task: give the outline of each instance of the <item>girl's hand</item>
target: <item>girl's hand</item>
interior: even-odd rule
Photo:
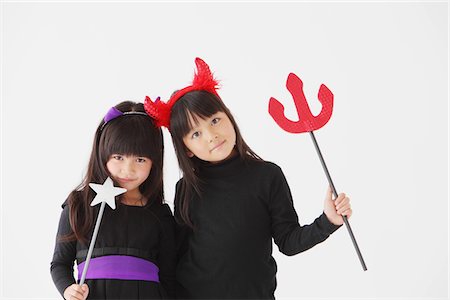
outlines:
[[[72,285],[66,288],[63,295],[66,300],[86,300],[89,293],[89,289],[86,283],[81,286],[77,284],[72,284]]]
[[[332,198],[332,192],[329,186],[325,200],[324,207],[324,211],[329,221],[335,225],[342,225],[344,222],[342,216],[343,215],[348,218],[352,215],[352,211],[350,203],[350,198],[346,197],[345,193],[340,193],[334,201]]]

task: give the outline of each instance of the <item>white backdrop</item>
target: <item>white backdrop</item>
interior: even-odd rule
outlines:
[[[346,230],[342,228],[323,243],[308,251],[293,257],[286,257],[273,248],[278,267],[276,296],[280,299],[344,299],[404,298],[447,299],[449,286],[448,105],[448,2],[431,3],[382,2],[260,3],[107,3],[30,3],[2,2],[1,183],[1,249],[0,298],[5,299],[59,299],[49,273],[61,203],[81,180],[86,167],[95,128],[110,106],[124,100],[143,101],[145,95],[167,99],[173,90],[187,85],[193,77],[195,56],[203,57],[223,84],[220,94],[235,116],[246,141],[261,156],[280,165],[286,174],[302,225],[311,222],[321,213],[327,182],[309,136],[287,134],[276,125],[267,112],[268,100],[272,95],[285,104],[288,116],[295,120],[293,100],[284,85],[290,71],[303,78],[306,95],[315,114],[321,110],[316,97],[320,83],[325,83],[335,95],[333,118],[316,135],[338,190],[351,196],[354,214],[350,221],[369,270],[363,272]],[[166,130],[165,193],[170,206],[179,174],[169,135]]]

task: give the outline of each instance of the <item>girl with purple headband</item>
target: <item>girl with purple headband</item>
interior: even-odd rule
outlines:
[[[168,205],[164,204],[163,185],[163,158],[164,144],[161,130],[154,125],[154,120],[145,112],[143,104],[126,101],[112,107],[97,128],[86,175],[82,183],[70,193],[63,205],[51,267],[51,275],[58,290],[65,299],[161,299],[174,297],[175,257],[174,219]],[[73,275],[73,262],[77,263],[79,280],[92,235],[95,221],[99,208],[90,206],[96,192],[89,188],[89,183],[103,183],[109,176],[116,185],[126,189],[126,193],[116,197],[116,209],[105,208],[86,278],[86,284],[79,286]]]

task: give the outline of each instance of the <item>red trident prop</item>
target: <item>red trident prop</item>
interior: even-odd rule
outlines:
[[[322,84],[319,89],[318,98],[322,105],[322,109],[318,116],[313,116],[310,110],[303,91],[303,83],[299,77],[292,73],[290,73],[287,80],[286,86],[292,95],[299,117],[299,121],[292,121],[286,118],[284,114],[284,108],[282,104],[273,97],[270,98],[269,105],[269,113],[280,127],[284,130],[291,133],[298,133],[309,132],[329,183],[335,198],[337,198],[338,194],[332,180],[315,137],[313,131],[322,127],[328,122],[331,117],[333,108],[333,94],[326,86]],[[343,215],[343,219],[352,241],[364,271],[368,270],[365,263],[349,223],[347,217]]]

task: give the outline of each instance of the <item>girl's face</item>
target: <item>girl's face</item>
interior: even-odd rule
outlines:
[[[106,164],[107,169],[115,181],[123,188],[127,189],[127,193],[132,193],[139,192],[139,187],[148,177],[150,173],[152,166],[152,162],[149,158],[145,157],[130,156],[126,155],[118,154],[112,154]]]
[[[183,139],[183,141],[188,150],[187,155],[191,157],[195,156],[202,160],[214,163],[222,161],[228,158],[233,154],[233,150],[236,142],[236,134],[233,126],[227,115],[223,112],[220,111],[205,119],[198,117],[197,118],[198,125],[190,115],[190,121],[193,127]]]

